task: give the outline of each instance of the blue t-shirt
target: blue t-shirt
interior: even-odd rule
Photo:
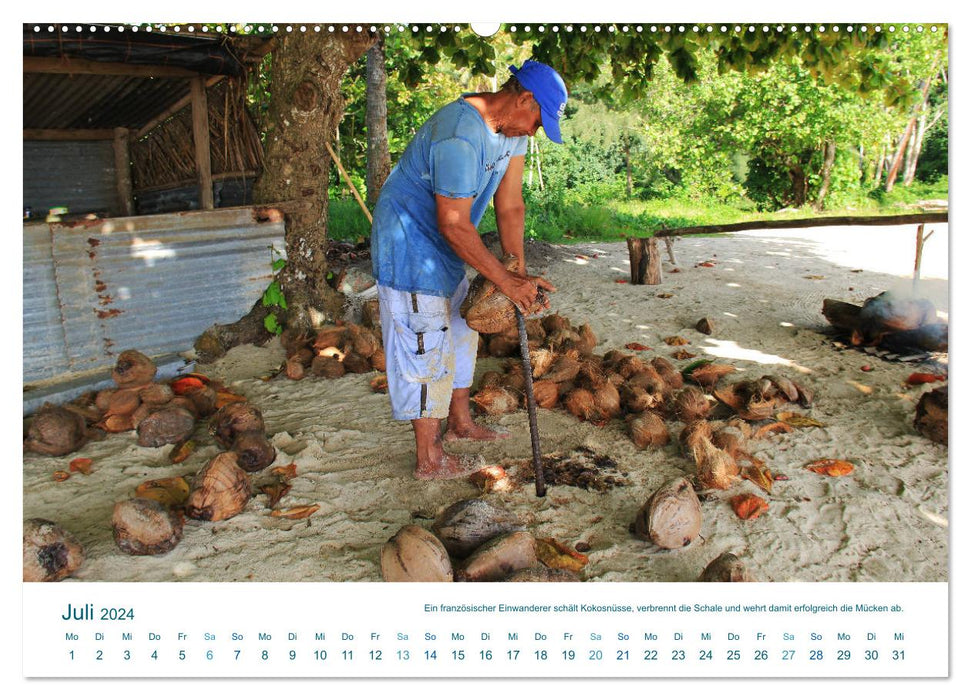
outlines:
[[[398,290],[440,296],[451,296],[465,275],[464,264],[438,230],[435,194],[453,198],[474,198],[470,215],[471,222],[477,227],[507,168],[511,157],[525,154],[529,137],[508,137],[491,131],[478,111],[464,99],[459,99],[440,109],[421,127],[384,184],[374,211],[371,240],[372,268],[378,283]]]

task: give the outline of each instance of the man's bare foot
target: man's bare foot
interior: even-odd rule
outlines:
[[[454,455],[445,453],[439,463],[419,463],[415,470],[414,477],[420,480],[445,480],[459,478],[470,475],[483,469],[486,465],[481,455]]]
[[[500,427],[491,428],[473,422],[467,426],[448,427],[442,438],[443,442],[448,442],[465,439],[484,441],[491,441],[508,438],[511,434],[507,429]]]

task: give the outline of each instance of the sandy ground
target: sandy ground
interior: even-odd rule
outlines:
[[[728,506],[731,495],[758,490],[746,480],[704,502],[701,537],[682,550],[667,553],[629,535],[628,527],[641,505],[663,482],[694,470],[676,444],[641,451],[629,440],[622,420],[598,428],[561,411],[539,410],[539,428],[543,453],[585,446],[615,459],[631,483],[602,493],[555,485],[539,500],[530,485],[484,497],[524,517],[535,535],[591,546],[582,578],[589,581],[692,581],[720,553],[733,550],[763,581],[946,581],[948,577],[948,449],[918,436],[912,426],[916,400],[928,387],[908,387],[903,380],[929,365],[886,361],[854,350],[838,351],[823,333],[822,299],[830,297],[858,303],[886,289],[909,291],[914,261],[914,227],[758,232],[714,239],[686,238],[675,244],[679,272],[665,259],[662,286],[630,286],[626,244],[530,247],[530,269],[544,273],[558,288],[552,307],[577,325],[589,322],[600,341],[598,353],[636,341],[653,349],[638,353],[646,359],[675,351],[662,338],[681,334],[698,357],[717,357],[739,368],[733,378],[755,378],[770,372],[793,378],[815,391],[815,406],[804,412],[826,425],[760,440],[753,453],[786,480],[774,482],[767,513],[753,521],[741,521]],[[320,509],[308,519],[293,521],[270,517],[265,495],[254,496],[242,514],[223,522],[186,521],[183,541],[167,555],[142,557],[126,556],[113,543],[110,522],[113,503],[133,496],[135,486],[148,479],[193,474],[219,451],[199,423],[199,450],[183,464],[170,464],[167,448],[139,448],[132,433],[114,435],[63,458],[24,455],[24,518],[47,517],[74,533],[86,547],[87,561],[73,578],[90,581],[380,581],[379,548],[405,523],[428,527],[443,508],[481,493],[469,480],[433,483],[415,481],[411,426],[391,420],[387,396],[370,391],[371,373],[337,379],[265,380],[285,359],[276,341],[265,348],[241,347],[201,371],[222,381],[260,407],[278,454],[275,465],[297,464],[297,475],[280,507],[318,503]],[[531,456],[525,410],[487,421],[510,428],[512,438],[494,443],[459,443],[454,450],[481,453],[489,463],[506,463]],[[924,251],[921,294],[933,300],[943,318],[948,312],[947,226],[937,226]],[[850,460],[855,472],[839,478],[820,476],[802,467],[820,457]],[[78,455],[93,459],[94,471],[57,484],[50,476]],[[709,337],[693,329],[702,316],[714,320],[715,332]],[[499,365],[496,359],[480,360],[478,373]]]

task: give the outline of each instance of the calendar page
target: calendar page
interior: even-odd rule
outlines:
[[[419,681],[572,682],[828,679],[949,679],[961,667],[949,644],[952,553],[948,402],[950,262],[960,243],[949,235],[950,104],[949,23],[941,13],[875,7],[790,21],[775,8],[714,7],[677,17],[671,8],[564,12],[465,12],[319,6],[299,22],[154,22],[125,10],[126,22],[77,22],[77,10],[23,18],[22,471],[22,676],[29,689],[54,689],[56,679]],[[222,19],[274,19],[274,7],[228,11]],[[213,13],[185,7],[177,19],[212,19]]]

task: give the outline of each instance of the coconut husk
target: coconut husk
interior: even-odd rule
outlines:
[[[520,346],[518,340],[511,340],[497,334],[490,337],[487,343],[488,355],[495,357],[508,357],[513,355],[518,351]]]
[[[776,375],[766,375],[764,378],[771,382],[777,393],[783,397],[789,402],[795,403],[799,401],[800,394],[796,384],[787,378]]]
[[[632,355],[629,354],[617,349],[611,349],[603,354],[602,362],[605,368],[615,369],[617,364],[623,359]]]
[[[524,394],[525,390],[525,377],[520,367],[519,371],[512,370],[503,375],[500,382],[497,386],[507,390],[517,396]]]
[[[527,333],[527,339],[531,342],[535,341],[541,345],[545,342],[547,335],[546,331],[543,327],[541,319],[537,318],[533,318],[527,319],[525,325]]]
[[[609,382],[619,389],[626,381],[624,377],[618,373],[614,372],[607,372],[607,381]]]
[[[739,456],[747,454],[746,437],[737,427],[729,426],[724,426],[713,433],[711,439],[712,444],[717,448],[727,452],[732,458],[737,460]]]
[[[530,361],[532,369],[532,374],[533,378],[541,378],[545,372],[549,370],[556,358],[555,354],[551,350],[543,348],[530,353]]]
[[[632,388],[642,388],[649,393],[662,396],[670,393],[670,388],[660,374],[654,368],[649,365],[645,365],[643,369],[627,377],[624,381]]]
[[[523,529],[524,525],[520,517],[505,509],[492,504],[480,498],[459,501],[450,506],[438,516],[431,528],[432,533],[436,535],[450,555],[457,558],[465,558],[486,542],[500,535]]]
[[[500,581],[516,571],[536,566],[539,562],[536,557],[536,542],[533,535],[525,531],[516,531],[493,538],[482,545],[471,554],[455,572],[455,581]]]
[[[95,407],[103,413],[107,412],[109,407],[111,398],[118,389],[105,389],[97,392],[95,399]]]
[[[285,375],[292,380],[301,380],[305,375],[305,368],[303,362],[296,356],[295,356],[288,359],[285,366]]]
[[[314,358],[311,364],[311,373],[317,376],[332,379],[343,377],[347,370],[343,363],[335,357],[331,356],[319,356]]]
[[[169,403],[169,405],[176,406],[186,409],[188,411],[198,418],[197,410],[196,406],[191,399],[185,396],[175,396]]]
[[[157,372],[157,367],[151,359],[137,350],[132,349],[124,351],[119,355],[112,372],[112,379],[119,388],[128,388],[142,386],[152,382]]]
[[[198,417],[207,417],[213,414],[216,410],[216,403],[218,399],[217,392],[212,386],[204,385],[205,386],[194,387],[190,389],[183,395],[191,401],[195,407],[195,412]]]
[[[141,403],[139,391],[135,389],[121,389],[114,392],[111,396],[108,402],[108,407],[105,413],[106,416],[115,415],[132,415]]]
[[[313,346],[315,350],[319,350],[330,347],[340,347],[344,344],[346,331],[346,327],[342,326],[326,326],[321,328],[317,329],[315,338],[313,342]]]
[[[200,520],[217,521],[228,519],[241,512],[251,496],[251,488],[249,477],[236,463],[236,453],[223,451],[210,460],[194,479],[186,506],[186,515],[191,518]]]
[[[731,552],[725,552],[708,564],[701,574],[699,581],[704,582],[754,582],[758,581],[750,572],[744,562]]]
[[[577,345],[578,349],[582,355],[590,355],[598,344],[598,340],[589,324],[583,324],[576,329],[577,334],[579,339]]]
[[[23,521],[23,582],[48,582],[61,580],[69,576],[83,565],[85,557],[84,548],[76,537],[53,522],[38,518]]]
[[[559,355],[544,375],[544,379],[558,383],[574,380],[579,372],[580,368],[580,363],[574,358],[569,355]]]
[[[313,335],[304,329],[286,327],[280,335],[280,342],[284,350],[287,357],[291,357],[300,351],[307,348],[312,345]]]
[[[237,456],[237,466],[248,472],[254,472],[262,470],[272,464],[276,457],[276,450],[261,431],[239,433],[231,449]]]
[[[613,418],[621,415],[621,405],[619,393],[616,387],[605,380],[603,384],[593,392],[594,403],[596,407],[605,418]]]
[[[547,409],[551,409],[555,407],[559,398],[559,386],[554,382],[547,380],[539,380],[533,383],[533,390],[534,398],[538,407]]]
[[[575,379],[577,384],[591,391],[594,391],[608,383],[606,374],[602,368],[600,361],[594,358],[584,358],[580,360],[580,368]]]
[[[496,415],[513,412],[518,408],[519,402],[517,396],[506,389],[501,387],[486,387],[478,391],[470,400],[483,412],[490,415]]]
[[[138,393],[142,403],[153,405],[162,405],[167,403],[174,398],[174,393],[168,384],[164,384],[153,383],[141,389]]]
[[[651,411],[646,411],[628,419],[628,428],[632,441],[641,449],[651,446],[664,446],[670,441],[670,434],[662,418]]]
[[[502,383],[503,373],[496,370],[486,370],[481,376],[479,382],[479,388],[500,386]]]
[[[546,340],[547,345],[560,352],[570,349],[576,350],[579,355],[581,344],[581,339],[579,334],[571,328],[563,328],[554,331],[548,334]]]
[[[763,388],[760,382],[746,381],[712,391],[714,396],[720,401],[732,408],[741,418],[748,420],[763,420],[771,417],[777,406],[776,402],[762,393]]]
[[[566,410],[581,420],[586,421],[597,422],[605,419],[605,416],[596,403],[593,393],[586,389],[577,387],[568,394],[564,396],[563,405]]]
[[[368,299],[361,306],[362,325],[380,332],[381,325],[380,320],[380,303],[378,299]]]
[[[707,418],[711,408],[710,402],[701,390],[693,386],[686,386],[673,395],[671,403],[671,410],[675,417],[685,423],[690,423]]]
[[[930,440],[946,445],[948,444],[948,385],[945,384],[923,394],[917,403],[914,425],[917,432]]]
[[[115,503],[111,521],[114,539],[117,545],[123,552],[133,555],[159,555],[172,550],[181,541],[183,530],[183,519],[181,515],[177,515],[157,500],[137,498]]]
[[[31,420],[26,439],[23,446],[25,450],[52,456],[62,456],[75,451],[84,445],[87,440],[86,424],[83,417],[62,407],[56,406],[48,403],[43,406]]]
[[[713,436],[713,432],[711,424],[705,420],[697,420],[686,425],[682,430],[679,436],[679,440],[682,455],[698,463],[702,453],[702,444],[705,442],[710,442]]]
[[[183,408],[176,406],[155,407],[152,412],[137,423],[138,445],[145,447],[160,447],[164,445],[178,443],[189,437],[195,429],[195,416]]]
[[[736,367],[712,363],[706,363],[692,370],[689,377],[692,381],[709,391],[716,385],[721,378],[735,371]]]
[[[386,356],[385,352],[382,348],[378,348],[370,357],[371,367],[375,370],[381,372],[387,371],[386,362]]]
[[[261,411],[254,405],[247,403],[231,403],[218,410],[210,420],[208,430],[218,444],[225,449],[231,449],[239,434],[256,432],[261,434],[265,432],[265,426]]]
[[[387,376],[381,373],[370,380],[369,384],[373,392],[380,393],[387,393],[388,385]]]
[[[568,318],[561,316],[557,313],[553,313],[543,317],[541,321],[542,326],[548,336],[558,330],[569,329],[573,327]]]
[[[638,387],[631,387],[625,383],[618,388],[622,408],[627,412],[633,414],[637,414],[652,409],[659,404],[659,399],[654,395],[650,394],[642,388]]]
[[[699,535],[702,523],[701,505],[688,480],[682,476],[668,482],[655,492],[639,511],[632,526],[632,531],[636,537],[653,542],[657,546],[666,549],[678,549],[688,545]]]
[[[355,324],[348,324],[345,339],[345,346],[349,352],[352,351],[363,358],[368,359],[381,347],[381,343],[379,339],[372,330]]]
[[[451,582],[453,578],[453,569],[444,545],[431,533],[415,525],[404,525],[388,542],[383,545],[380,554],[380,565],[384,580],[390,582]]]
[[[616,371],[626,379],[628,379],[636,374],[649,371],[649,366],[637,356],[629,355],[619,360],[616,364]]]
[[[344,358],[343,364],[347,372],[354,373],[365,373],[371,371],[371,364],[368,358],[353,351],[348,351]]]
[[[98,425],[107,432],[112,433],[117,433],[126,432],[134,429],[134,422],[131,415],[112,415],[107,417]]]
[[[726,452],[717,448],[710,442],[706,440],[700,442],[700,460],[697,465],[697,478],[700,485],[706,489],[717,489],[721,490],[729,488],[734,482],[740,471],[734,459]]]
[[[658,374],[666,386],[671,390],[676,390],[682,388],[683,384],[683,378],[681,374],[670,361],[663,357],[658,356],[651,360],[650,365]]]

